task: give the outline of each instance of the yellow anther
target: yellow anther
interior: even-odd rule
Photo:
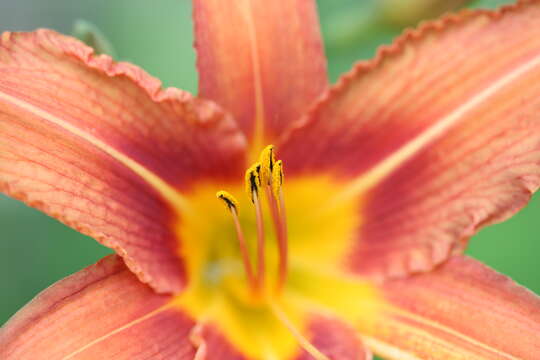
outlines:
[[[277,200],[278,198],[279,200],[279,192],[283,183],[284,179],[283,170],[283,164],[282,160],[278,160],[274,165],[272,173],[272,179],[271,181],[272,191]]]
[[[261,186],[261,179],[260,177],[261,165],[258,161],[248,169],[245,174],[245,181],[246,191],[250,199],[255,203],[254,194],[258,194]]]
[[[274,153],[274,145],[267,145],[263,150],[260,155],[260,159],[261,169],[260,173],[261,183],[266,185],[271,183],[272,177],[272,172],[276,161]]]
[[[224,202],[224,203],[228,208],[228,209],[232,211],[233,209],[237,214],[238,212],[238,202],[234,197],[234,196],[229,193],[225,191],[219,191],[216,193],[216,197]]]

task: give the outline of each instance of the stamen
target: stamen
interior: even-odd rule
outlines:
[[[283,194],[281,191],[278,199],[279,219],[280,217],[279,224],[277,231],[278,235],[279,255],[280,260],[279,267],[279,278],[277,288],[279,290],[282,288],[286,281],[288,269],[288,232],[286,218],[286,213],[284,199]]]
[[[259,202],[257,193],[254,190],[253,195],[253,200],[255,207],[256,215],[257,237],[257,256],[258,266],[257,281],[258,289],[263,289],[264,285],[265,269],[265,258],[264,254],[265,246],[265,239],[263,219],[262,209]]]
[[[265,270],[265,258],[264,254],[265,248],[265,240],[263,216],[262,210],[259,199],[259,193],[261,186],[261,178],[260,174],[261,168],[261,163],[254,163],[246,172],[245,178],[246,182],[246,190],[252,201],[255,206],[256,217],[257,239],[257,289],[262,290],[264,286]]]
[[[216,193],[216,197],[224,202],[226,206],[227,206],[229,210],[238,212],[238,201],[229,193],[225,191],[219,191]]]
[[[282,189],[284,178],[282,160],[276,161],[273,145],[268,145],[261,153],[259,162],[252,165],[245,173],[245,189],[255,208],[257,241],[257,266],[256,273],[253,272],[246,243],[240,225],[238,214],[238,203],[234,197],[227,192],[221,191],[217,193],[217,197],[223,201],[232,214],[241,250],[246,272],[255,294],[260,294],[264,290],[265,274],[266,269],[265,260],[265,236],[262,205],[260,199],[260,191],[263,186],[266,191],[266,198],[269,204],[275,229],[279,255],[277,291],[281,290],[286,281],[288,266],[288,245],[285,207]]]
[[[252,267],[248,252],[247,245],[241,226],[238,216],[238,201],[229,193],[225,191],[219,191],[215,194],[217,198],[223,201],[230,211],[232,216],[235,227],[242,257],[243,264],[245,269],[247,278],[252,290],[255,291],[257,285],[256,280],[254,276]]]
[[[259,161],[261,165],[261,182],[263,185],[270,184],[272,180],[272,174],[275,162],[276,162],[274,152],[274,145],[269,145],[265,147],[261,153]]]
[[[275,164],[274,168],[272,172],[272,177],[271,181],[272,191],[277,200],[278,200],[280,196],[279,196],[281,188],[283,184],[284,179],[283,170],[283,164],[282,160],[278,160]]]
[[[261,186],[261,179],[260,174],[261,168],[261,164],[257,162],[248,169],[245,174],[245,181],[246,191],[252,202],[254,202],[254,198],[253,193],[258,194],[259,190]]]
[[[274,163],[273,170],[271,174],[271,181],[267,188],[267,196],[270,206],[276,231],[279,255],[277,291],[280,291],[286,280],[288,268],[288,245],[286,219],[284,199],[282,192],[282,187],[284,178],[283,173],[283,164],[281,160]]]

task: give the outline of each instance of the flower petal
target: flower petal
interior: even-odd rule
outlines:
[[[217,328],[209,325],[200,326],[195,320],[179,309],[173,296],[156,294],[152,289],[138,280],[124,264],[120,257],[113,255],[59,282],[44,291],[17,313],[0,329],[0,360],[51,359],[76,360],[83,359],[130,359],[221,360],[244,359]]]
[[[361,323],[360,327],[365,343],[376,353],[388,359],[423,359],[432,358],[453,360],[464,359],[536,359],[540,351],[540,298],[511,280],[473,259],[462,256],[455,256],[431,273],[414,275],[409,278],[389,281],[381,289],[386,297],[387,303],[379,307],[377,320],[372,323]]]
[[[196,326],[192,332],[191,337],[192,341],[197,347],[197,351],[194,360],[247,360],[248,358],[239,352],[223,335],[215,326],[201,323],[200,325]]]
[[[178,209],[185,205],[180,193],[200,178],[227,178],[243,170],[245,141],[229,117],[225,116],[215,104],[193,98],[188,94],[176,89],[161,90],[159,82],[135,66],[125,63],[114,63],[109,56],[94,56],[91,49],[76,40],[48,30],[40,30],[32,33],[4,33],[0,40],[0,190],[39,209],[116,250],[143,282],[148,282],[159,291],[178,291],[183,283],[183,265],[177,254],[178,242],[169,225],[176,220]]]
[[[312,360],[322,358],[317,356],[322,354],[329,359],[338,360],[372,360],[371,351],[364,347],[358,333],[355,329],[339,320],[326,315],[319,315],[311,314],[308,323],[308,328],[304,330],[305,334],[295,334],[298,340],[296,353],[292,359],[297,360]],[[221,331],[214,325],[200,323],[192,329],[190,338],[197,347],[197,353],[194,360],[250,359],[269,358],[281,358],[273,352],[277,349],[267,346],[268,353],[261,357],[250,357],[245,355],[231,344],[224,335],[226,331]]]
[[[276,0],[272,1],[254,0],[225,1],[219,0],[195,0],[194,5],[195,32],[199,74],[200,95],[215,101],[233,114],[257,151],[261,151],[260,144],[273,142],[283,130],[299,117],[306,108],[327,86],[326,64],[314,0]]]
[[[120,258],[113,255],[57,283],[37,296],[34,300],[16,314],[0,331],[0,358],[5,360],[18,359],[116,359],[192,359],[195,349],[188,337],[194,322],[177,310],[169,306],[170,296],[156,294],[148,287],[140,282],[125,266]]]
[[[505,220],[525,205],[540,182],[540,2],[536,1],[523,1],[496,11],[466,11],[424,24],[417,30],[408,31],[391,46],[382,48],[374,61],[359,64],[336,85],[305,119],[303,125],[292,131],[279,150],[289,175],[330,172],[343,181],[343,188],[331,201],[358,198],[363,207],[360,213],[362,223],[356,246],[351,252],[349,262],[356,272],[376,278],[389,275],[400,276],[413,272],[428,270],[448,257],[454,251],[462,251],[468,238],[484,225]]]
[[[337,360],[372,360],[372,353],[364,346],[358,334],[355,329],[335,318],[325,315],[313,315],[309,324],[307,340],[319,351],[330,359]],[[315,358],[304,350],[296,360],[311,360]]]

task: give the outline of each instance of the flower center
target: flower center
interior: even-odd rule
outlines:
[[[257,298],[264,297],[265,287],[265,235],[263,213],[261,203],[264,199],[268,203],[277,240],[278,258],[278,279],[275,289],[278,294],[283,287],[287,277],[288,254],[287,231],[285,203],[282,190],[283,180],[283,165],[281,160],[276,161],[274,153],[274,145],[269,145],[262,151],[259,161],[254,164],[245,172],[245,185],[246,191],[254,207],[256,223],[256,255],[256,262],[257,266],[255,271],[248,249],[248,245],[238,216],[239,208],[238,201],[229,193],[225,191],[218,191],[216,195],[218,199],[222,200],[231,213],[245,271],[252,294]]]
[[[371,287],[349,275],[346,261],[356,243],[356,235],[362,223],[361,212],[363,203],[354,198],[331,207],[325,206],[343,186],[341,180],[328,173],[288,173],[286,191],[283,186],[283,164],[274,158],[274,147],[268,146],[263,151],[257,162],[247,170],[245,179],[210,179],[196,184],[185,194],[191,210],[179,213],[173,224],[178,236],[178,255],[185,261],[188,278],[187,286],[174,300],[175,306],[203,325],[216,327],[228,342],[248,358],[260,360],[295,358],[301,349],[306,350],[314,359],[327,359],[312,349],[306,338],[309,338],[312,314],[329,314],[343,320],[352,319],[369,322],[364,309],[375,295]],[[215,194],[225,206],[216,201]]]

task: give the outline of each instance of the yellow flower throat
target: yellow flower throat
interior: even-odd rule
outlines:
[[[287,180],[287,193],[283,191],[284,175],[282,162],[275,159],[273,146],[268,146],[262,151],[259,161],[246,171],[244,187],[241,183],[224,184],[229,192],[221,190],[215,183],[200,184],[187,196],[193,211],[183,214],[176,227],[179,237],[182,241],[179,251],[187,266],[189,282],[187,287],[175,300],[175,304],[202,324],[214,325],[236,349],[250,359],[293,359],[302,349],[318,360],[327,358],[309,343],[309,320],[313,314],[330,314],[346,321],[365,319],[366,313],[359,304],[374,296],[374,290],[363,282],[349,275],[344,266],[360,224],[359,201],[355,198],[327,209],[323,206],[340,185],[330,176],[295,177]],[[240,209],[240,204],[251,204],[253,209]],[[238,200],[232,194],[239,194]],[[218,204],[219,199],[225,206]]]

